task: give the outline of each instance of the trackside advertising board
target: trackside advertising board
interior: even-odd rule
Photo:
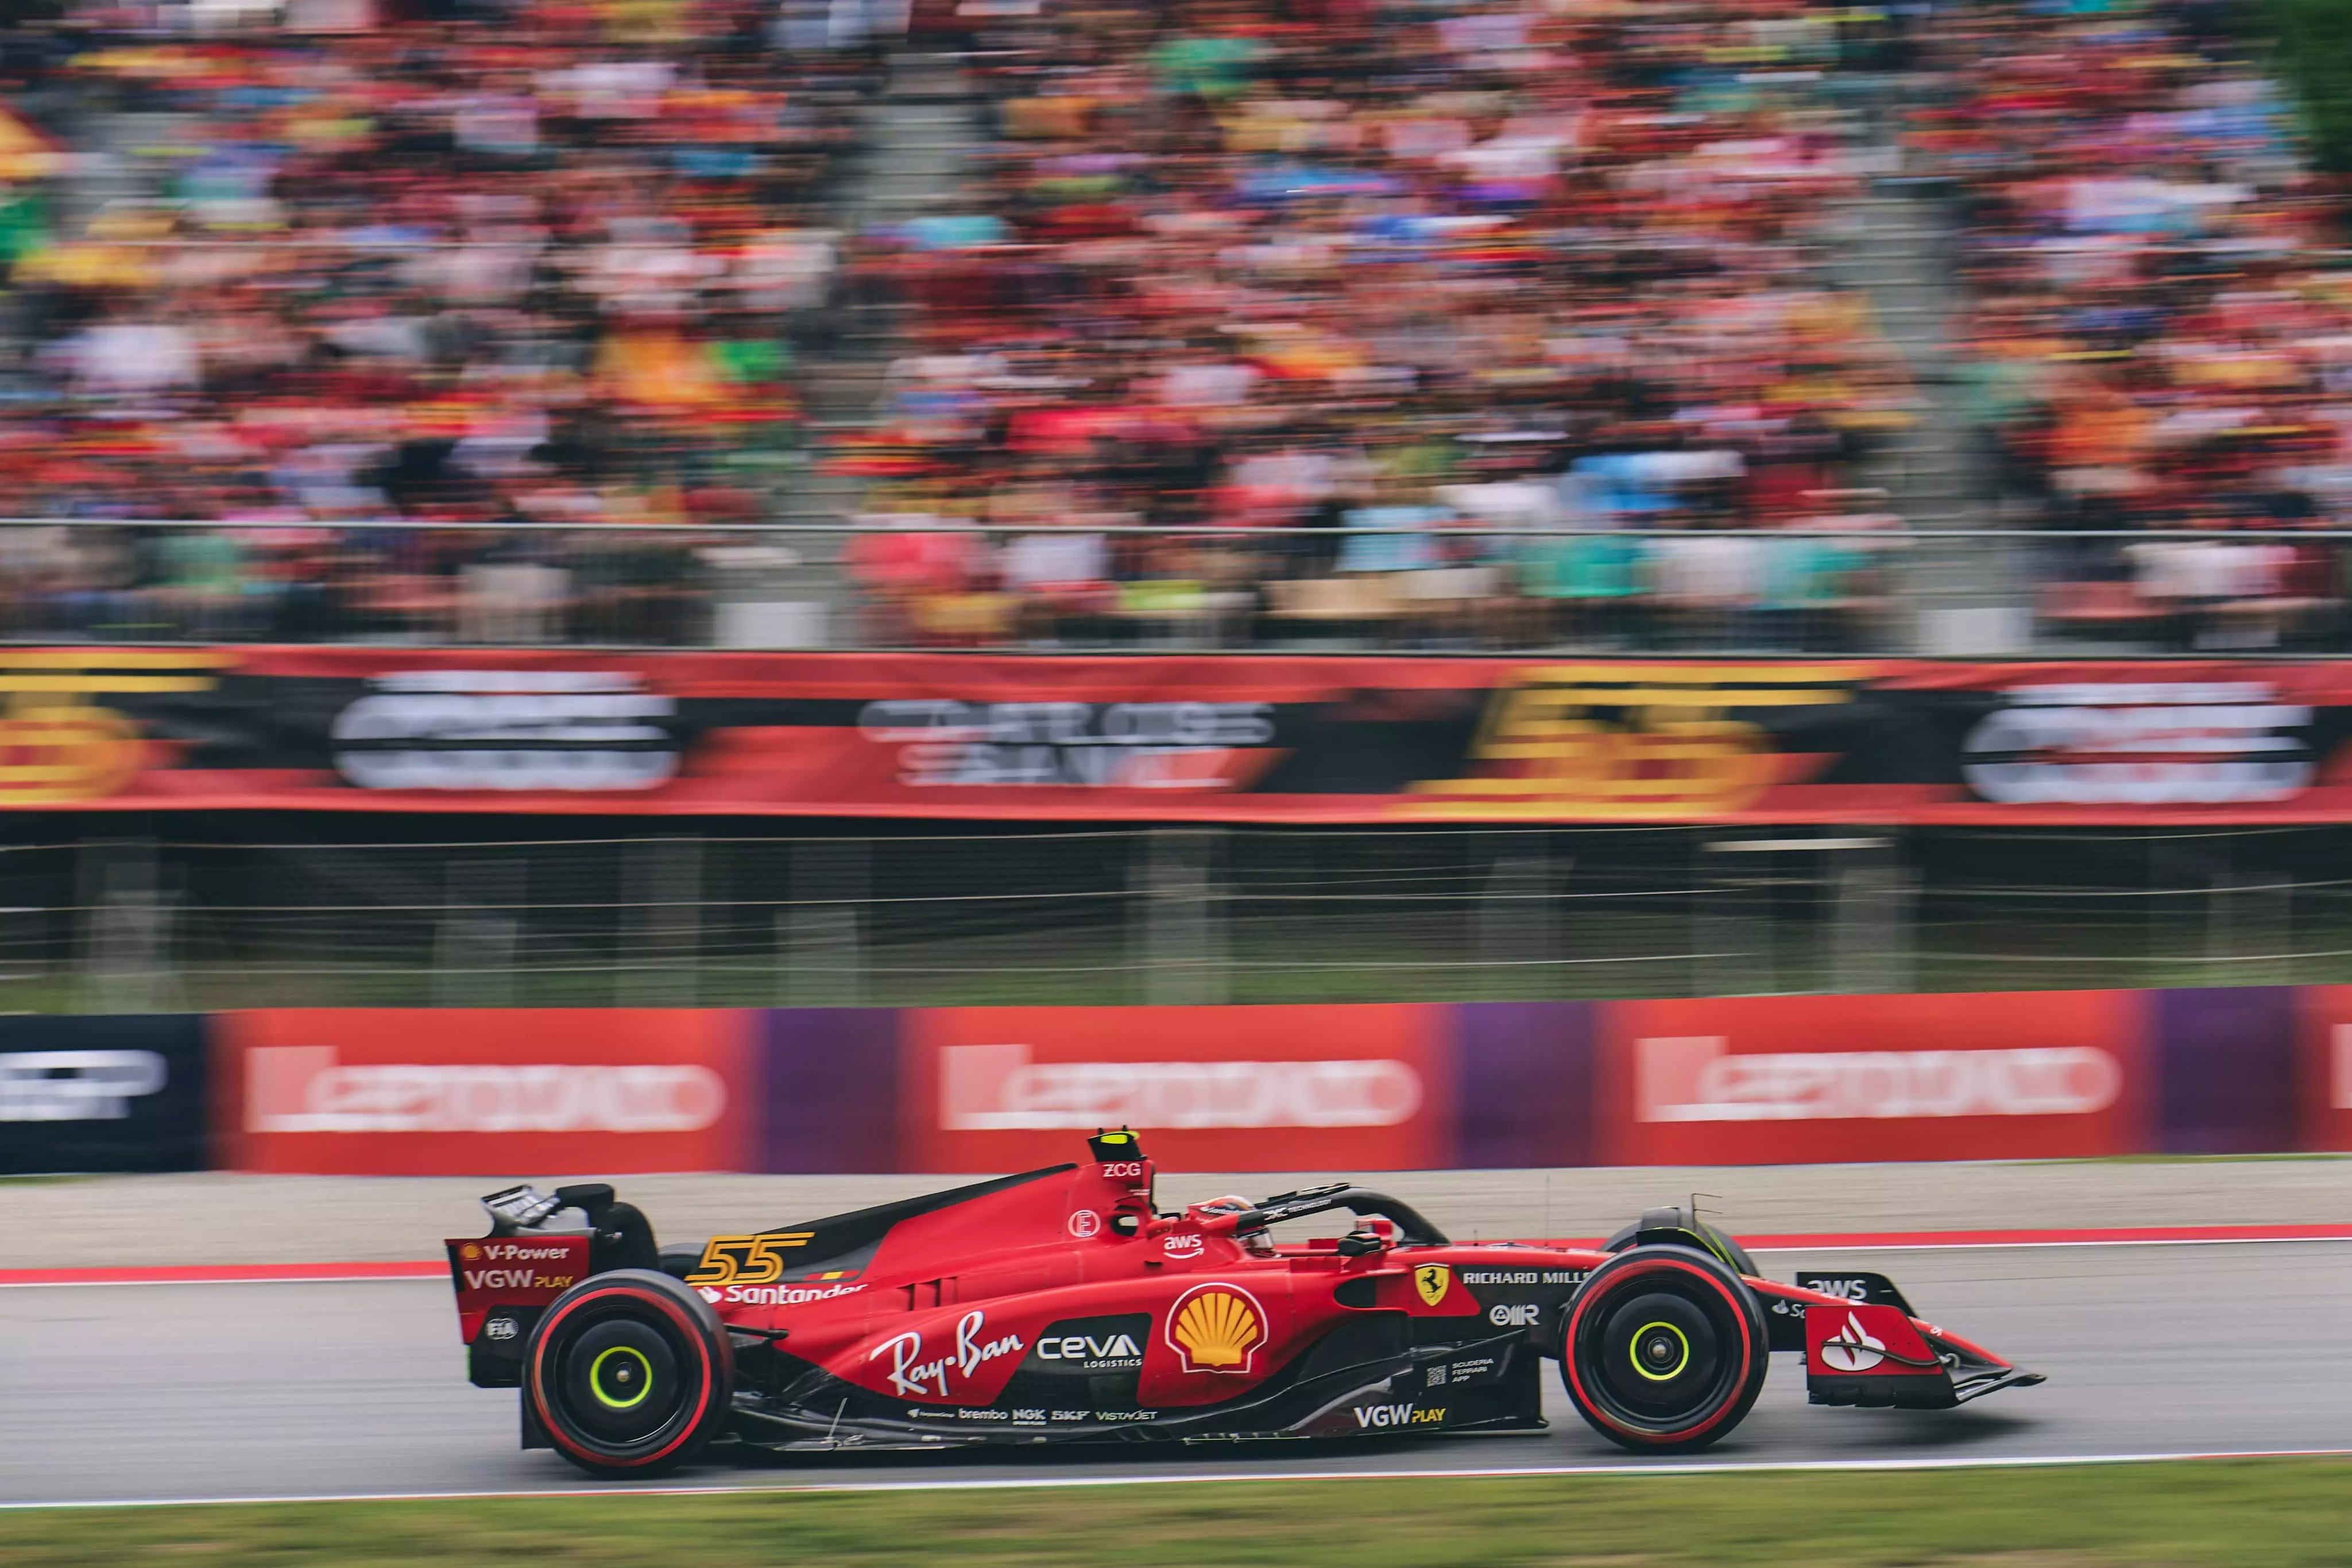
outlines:
[[[931,1009],[902,1015],[900,1156],[909,1169],[955,1171],[1030,1168],[1067,1158],[1080,1137],[1109,1125],[1150,1131],[1153,1155],[1172,1169],[1405,1169],[1449,1163],[1454,1147],[1449,1008],[1435,1005]]]
[[[0,1017],[0,1175],[71,1172],[170,1172],[205,1168],[208,1066],[202,1015],[157,1015],[123,1017]]]
[[[1783,997],[1617,1002],[1603,1008],[1600,1082],[1606,1164],[1741,1164],[2084,1156],[2136,1152],[2150,1145],[2142,994],[2124,990],[2053,993]]]
[[[184,1017],[0,1019],[0,1174],[215,1167],[285,1173],[568,1176],[677,1170],[988,1173],[1060,1163],[1097,1126],[1133,1125],[1170,1170],[1287,1171],[1896,1161],[2352,1149],[2352,986],[1475,1004],[892,1009],[290,1009]]]
[[[2352,664],[2326,660],[1949,664],[1896,660],[1427,658],[1423,656],[735,653],[256,646],[190,649],[22,649],[5,657],[39,665],[56,703],[17,747],[40,762],[0,781],[0,804],[17,810],[302,810],[845,816],[1127,821],[2105,824],[2337,821],[2352,811]]]
[[[729,1009],[285,1009],[227,1013],[215,1019],[217,1150],[226,1165],[252,1171],[362,1175],[453,1175],[745,1169],[751,1164],[759,1091],[747,1015]]]

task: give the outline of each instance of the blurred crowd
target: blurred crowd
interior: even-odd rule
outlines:
[[[8,322],[19,354],[0,432],[0,493],[17,517],[216,520],[222,530],[9,530],[6,614],[19,632],[124,635],[171,624],[201,635],[450,634],[470,592],[561,560],[560,632],[661,642],[684,632],[679,550],[583,541],[576,531],[759,520],[800,439],[794,351],[823,338],[841,242],[825,219],[826,188],[872,69],[859,52],[796,47],[787,18],[759,0],[564,0],[377,16],[365,0],[292,5],[268,28],[156,28],[152,13],[82,12],[13,60],[19,85],[38,89],[64,152],[167,170],[160,193],[115,203],[12,246]]]
[[[2048,543],[2042,618],[2050,629],[2215,649],[2341,643],[2345,595],[2340,546],[2292,538],[2293,529],[2345,526],[2352,496],[2352,272],[2343,265],[2340,195],[2303,162],[2293,106],[2229,24],[2252,11],[2211,4],[1975,4],[1941,12],[1931,55],[1951,90],[1913,115],[1911,140],[1930,163],[1953,176],[1967,241],[1960,269],[1969,291],[1968,413],[1987,434],[1987,459],[2012,508],[2046,527],[2124,531],[2125,537]],[[2132,540],[2129,531],[2189,530],[2205,537]],[[2287,538],[2238,537],[2253,528],[2289,531]]]
[[[1882,15],[1780,0],[1662,0],[1638,5],[1400,0],[1094,2],[1001,22],[978,53],[988,116],[971,211],[901,225],[880,266],[916,310],[913,350],[895,366],[886,421],[844,465],[875,478],[857,561],[881,641],[943,643],[1098,636],[1207,622],[1264,638],[1339,628],[1413,641],[1758,642],[1836,647],[1867,638],[1883,591],[1873,536],[1895,521],[1853,476],[1856,458],[1911,417],[1912,388],[1862,297],[1824,280],[1838,204],[1859,190],[1854,121],[1841,80],[1889,46]],[[1596,529],[1587,538],[1529,537],[1538,528]],[[1853,538],[1777,538],[1793,526]]]
[[[1990,0],[1878,8],[1795,0],[468,0],[213,1],[71,10],[0,36],[0,514],[116,526],[0,528],[0,634],[688,642],[712,637],[721,525],[773,522],[813,473],[863,491],[842,562],[836,636],[874,644],[1318,643],[1865,650],[1894,636],[1906,525],[1872,475],[1927,405],[1862,292],[1836,282],[1859,196],[1896,166],[1941,182],[1963,291],[1957,398],[2009,518],[2040,525],[2044,631],[2210,648],[2339,644],[2346,631],[2343,552],[2295,530],[2342,522],[2352,493],[2352,273],[2337,265],[2337,198],[2304,162],[2291,111],[2218,0]],[[960,179],[910,215],[845,233],[836,214],[877,115],[890,42],[908,27],[961,57],[978,114]],[[808,429],[806,365],[836,343],[848,298],[896,322],[899,341],[869,419],[821,439]],[[159,194],[65,212],[105,161],[166,172]]]

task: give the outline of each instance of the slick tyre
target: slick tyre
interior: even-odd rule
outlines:
[[[1685,1218],[1682,1222],[1693,1227],[1706,1238],[1718,1256],[1726,1260],[1740,1273],[1757,1277],[1760,1272],[1752,1259],[1737,1239],[1717,1227]],[[1626,1250],[1633,1245],[1640,1228],[1639,1225],[1628,1225],[1622,1228],[1604,1243],[1602,1249],[1612,1253]]]
[[[663,1474],[695,1457],[722,1424],[730,1406],[733,1375],[731,1343],[717,1313],[698,1295],[669,1276],[639,1269],[589,1275],[556,1299],[538,1322],[524,1352],[523,1397],[551,1447],[580,1469],[602,1478],[639,1478]]]
[[[1643,1452],[1690,1451],[1710,1445],[1733,1429],[1754,1405],[1769,1366],[1766,1320],[1751,1289],[1721,1260],[1688,1247],[1658,1245],[1633,1248],[1595,1269],[1570,1301],[1563,1329],[1560,1364],[1567,1393],[1589,1426],[1622,1448]]]

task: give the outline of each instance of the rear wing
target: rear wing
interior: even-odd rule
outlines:
[[[462,1342],[467,1346],[469,1380],[481,1387],[519,1386],[523,1352],[533,1327],[562,1291],[592,1274],[619,1268],[656,1266],[657,1252],[650,1225],[634,1206],[616,1201],[611,1186],[583,1183],[544,1194],[526,1186],[505,1188],[481,1200],[492,1221],[488,1236],[446,1239]],[[547,1222],[569,1208],[586,1216],[586,1228],[543,1229]]]

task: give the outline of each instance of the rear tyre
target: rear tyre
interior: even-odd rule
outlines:
[[[1760,1303],[1738,1274],[1721,1260],[1690,1247],[1641,1246],[1617,1255],[1592,1271],[1570,1303],[1563,1332],[1560,1373],[1569,1396],[1589,1426],[1622,1448],[1645,1452],[1689,1451],[1706,1447],[1734,1428],[1753,1406],[1769,1369],[1769,1338]]]
[[[587,1276],[557,1298],[540,1320],[526,1348],[523,1396],[556,1451],[591,1475],[607,1478],[650,1477],[667,1472],[696,1456],[721,1425],[730,1406],[733,1373],[731,1345],[720,1319],[698,1294],[667,1275],[636,1269]]]

